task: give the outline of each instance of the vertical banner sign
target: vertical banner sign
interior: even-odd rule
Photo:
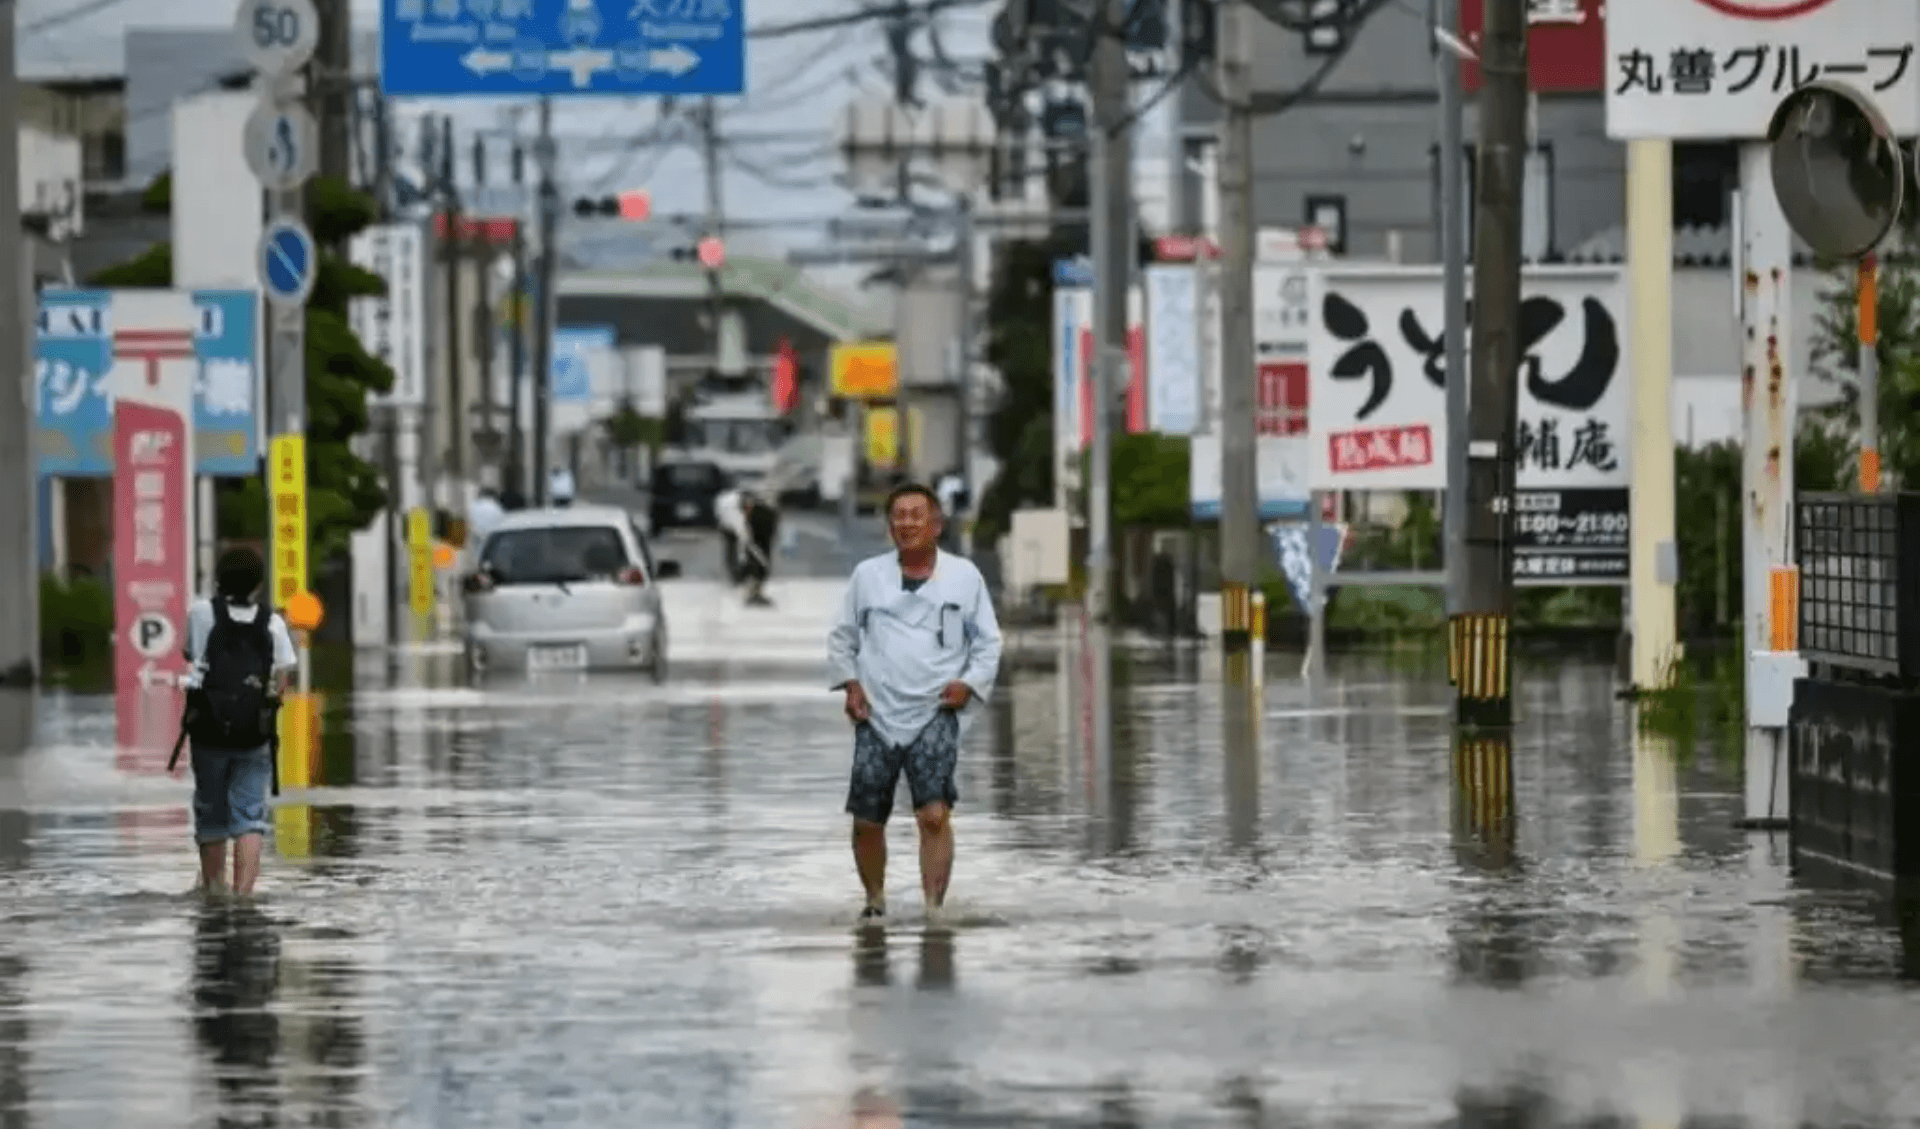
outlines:
[[[1149,373],[1149,422],[1152,429],[1163,434],[1190,435],[1199,429],[1201,396],[1197,268],[1189,264],[1159,264],[1146,267],[1142,273],[1147,310],[1147,366]]]
[[[1629,381],[1624,378],[1625,288],[1617,268],[1529,268],[1524,274],[1517,330],[1520,356],[1517,461],[1515,578],[1520,584],[1624,583],[1628,575],[1628,496],[1631,472],[1624,447],[1631,422]],[[1446,488],[1445,344],[1442,331],[1442,283],[1438,268],[1325,268],[1321,274],[1312,337],[1309,437],[1312,485],[1327,490],[1440,490]]]
[[[261,387],[260,348],[262,325],[259,294],[252,290],[203,290],[192,292],[196,318],[194,344],[198,368],[195,389],[195,446],[198,474],[219,477],[249,477],[258,472]]]
[[[1091,422],[1083,410],[1090,343],[1092,266],[1085,258],[1057,260],[1054,264],[1053,317],[1053,337],[1055,469],[1054,473],[1056,504],[1065,508],[1079,487],[1078,458],[1083,433],[1090,431]]]
[[[104,291],[48,291],[41,293],[36,326],[35,378],[37,423],[37,457],[40,474],[62,477],[104,477],[112,471],[112,399],[109,381],[113,360],[111,293]]]
[[[394,386],[379,402],[402,406],[416,406],[422,403],[425,365],[423,232],[414,223],[370,226],[354,236],[349,246],[351,262],[382,277],[389,287],[385,296],[356,297],[349,301],[349,323],[365,350],[393,368]]]
[[[193,306],[186,293],[156,291],[118,296],[111,368],[114,520],[113,547],[116,640],[115,653],[116,734],[120,766],[127,771],[161,772],[180,721],[186,623],[193,582],[193,393],[196,369]]]
[[[415,615],[424,618],[432,613],[434,601],[433,549],[429,514],[425,509],[417,507],[407,511],[407,537],[409,553],[409,605]]]
[[[867,463],[874,468],[891,470],[896,467],[899,459],[900,421],[898,409],[890,406],[869,406],[865,414],[865,443]]]
[[[284,609],[295,595],[307,590],[308,530],[304,435],[293,433],[273,436],[270,441],[269,464],[270,511],[272,515],[272,558],[271,577],[273,606]]]

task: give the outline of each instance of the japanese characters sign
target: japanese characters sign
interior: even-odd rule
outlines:
[[[259,295],[253,290],[199,291],[194,293],[196,320],[194,346],[199,364],[195,387],[195,447],[199,474],[226,477],[249,477],[258,473],[259,460],[260,346],[261,324]]]
[[[394,373],[393,387],[380,402],[414,408],[424,402],[425,339],[423,330],[425,307],[425,268],[420,227],[411,223],[370,226],[354,236],[349,247],[352,263],[384,278],[388,286],[385,297],[357,297],[350,301],[349,315],[351,327],[367,351],[390,366]]]
[[[114,362],[113,336],[124,291],[47,290],[40,294],[35,341],[35,382],[39,473],[62,477],[105,477],[113,472],[112,431],[113,395],[109,374]],[[260,388],[260,325],[258,293],[250,290],[186,291],[194,311],[192,343],[199,369],[191,386],[198,474],[241,478],[257,473]]]
[[[1311,357],[1310,478],[1316,489],[1440,489],[1445,488],[1445,350],[1441,275],[1437,268],[1327,268],[1318,279]],[[1616,268],[1541,268],[1525,272],[1517,331],[1523,360],[1519,377],[1518,485],[1521,490],[1616,489],[1628,486],[1629,383],[1623,370],[1625,293]]]
[[[1920,5],[1904,0],[1609,0],[1606,23],[1608,73],[1607,130],[1612,138],[1763,139],[1773,111],[1788,92],[1817,79],[1842,82],[1870,96],[1886,114],[1895,134],[1905,136],[1920,131],[1920,63],[1913,57],[1920,38]]]
[[[1523,585],[1622,584],[1628,581],[1630,564],[1630,516],[1628,488],[1517,491],[1514,508],[1515,553],[1513,567],[1516,582]]]
[[[1153,430],[1167,434],[1191,435],[1201,426],[1203,381],[1202,374],[1200,269],[1191,264],[1158,264],[1146,267],[1142,273],[1147,315],[1147,357],[1149,372],[1149,421]]]
[[[269,442],[269,491],[271,523],[271,593],[273,606],[285,608],[294,595],[308,589],[308,522],[304,434],[291,433],[272,436]]]
[[[111,365],[105,372],[113,395],[110,434],[114,471],[113,568],[116,631],[115,662],[116,730],[124,768],[148,770],[156,753],[163,764],[179,713],[179,680],[187,668],[184,652],[187,612],[193,589],[192,521],[193,433],[190,424],[196,368],[193,302],[185,292],[156,291],[118,294],[113,307],[119,319],[110,339]]]

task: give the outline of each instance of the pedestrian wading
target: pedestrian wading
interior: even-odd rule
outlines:
[[[894,489],[884,507],[896,552],[868,558],[854,568],[828,647],[835,688],[845,693],[845,712],[854,726],[853,761],[846,810],[853,817],[852,850],[866,898],[863,921],[885,917],[886,826],[900,775],[906,775],[919,831],[922,888],[928,917],[944,904],[955,852],[950,813],[959,798],[955,784],[956,759],[970,724],[994,687],[1002,640],[990,595],[978,570],[969,560],[938,548],[944,524],[940,502],[928,487],[911,483]]]
[[[200,855],[202,888],[209,893],[251,894],[259,873],[262,837],[267,829],[267,793],[274,774],[273,756],[280,698],[297,657],[284,619],[255,602],[265,577],[261,558],[251,550],[235,549],[223,555],[217,566],[214,598],[196,600],[189,611],[186,657],[190,661],[182,737],[191,742],[194,783],[193,815]],[[228,843],[232,844],[231,878],[227,869]]]

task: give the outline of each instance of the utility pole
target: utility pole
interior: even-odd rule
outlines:
[[[702,99],[699,115],[706,194],[706,207],[702,237],[722,238],[723,206],[716,99],[710,96]],[[707,274],[712,350],[712,375],[720,375],[724,294],[720,270],[709,268]]]
[[[959,470],[964,489],[970,501],[976,498],[972,462],[973,440],[973,349],[975,332],[973,314],[975,255],[974,251],[975,231],[973,220],[973,185],[969,184],[958,195],[956,210],[956,247],[958,266],[957,298],[958,302],[957,384],[958,404],[957,418]]]
[[[0,410],[0,484],[0,514],[6,528],[14,529],[12,565],[0,573],[11,577],[0,596],[0,684],[23,686],[34,683],[38,667],[39,571],[36,536],[37,471],[33,440],[35,418],[26,380],[13,380],[12,411]],[[10,143],[0,147],[0,268],[0,356],[13,357],[16,373],[31,373],[26,320],[31,288],[20,218],[18,146]],[[18,5],[9,5],[4,19],[0,19],[0,122],[18,122],[20,109],[14,43]]]
[[[1466,545],[1461,602],[1452,622],[1451,644],[1456,650],[1457,721],[1466,726],[1501,728],[1512,725],[1508,628],[1512,606],[1512,500],[1514,488],[1519,356],[1517,326],[1520,297],[1523,169],[1527,142],[1527,0],[1485,0],[1480,104],[1474,270],[1475,308],[1469,412]]]
[[[1440,107],[1440,253],[1443,266],[1443,285],[1447,442],[1443,523],[1448,615],[1461,614],[1466,561],[1469,406],[1465,304],[1467,268],[1463,200],[1465,181],[1464,111],[1459,58],[1453,48],[1459,40],[1459,0],[1436,0],[1437,33],[1434,44]]]
[[[357,94],[351,59],[351,3],[347,0],[317,0],[319,34],[311,74],[311,84],[319,128],[318,172],[321,177],[334,178],[344,184],[350,181],[352,142],[350,104]]]
[[[451,504],[464,514],[466,500],[464,492],[468,476],[467,450],[471,427],[464,385],[465,336],[461,331],[467,320],[462,305],[460,280],[464,248],[463,223],[456,181],[456,154],[452,117],[441,118],[442,134],[440,150],[444,229],[442,246],[446,285],[448,401],[446,418],[449,425],[449,473],[455,489]]]
[[[538,314],[534,328],[533,377],[535,384],[533,455],[535,504],[543,506],[548,502],[548,463],[550,451],[550,377],[553,333],[557,314],[555,287],[560,192],[555,180],[557,149],[552,133],[552,98],[543,96],[540,103],[539,132],[534,151],[538,174],[538,253],[535,298]]]
[[[526,432],[523,422],[525,408],[526,360],[525,322],[527,289],[526,283],[527,261],[525,232],[522,225],[516,222],[512,238],[513,284],[510,294],[511,322],[509,329],[510,400],[509,447],[505,485],[524,499],[533,496],[527,485]]]
[[[1253,13],[1245,0],[1225,0],[1217,9],[1216,43],[1223,114],[1217,169],[1222,259],[1219,277],[1221,318],[1219,339],[1221,395],[1221,526],[1222,642],[1228,655],[1245,654],[1250,648],[1253,622],[1252,595],[1260,580],[1262,562],[1256,444],[1256,406],[1252,330],[1252,261],[1254,238],[1252,183],[1251,49]]]
[[[1128,303],[1132,270],[1131,166],[1129,76],[1124,37],[1128,0],[1103,0],[1096,14],[1089,84],[1093,111],[1090,155],[1090,248],[1094,275],[1092,437],[1088,499],[1088,613],[1095,623],[1106,623],[1111,613],[1112,560],[1111,545],[1110,459],[1118,378],[1127,356]]]

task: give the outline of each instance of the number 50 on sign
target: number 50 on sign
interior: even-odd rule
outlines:
[[[273,605],[284,610],[295,595],[307,590],[308,518],[303,434],[274,435],[270,441],[269,458]]]
[[[319,27],[317,13],[311,0],[242,0],[236,13],[235,31],[249,60],[267,77],[277,77],[302,67],[311,59],[317,47]]]

